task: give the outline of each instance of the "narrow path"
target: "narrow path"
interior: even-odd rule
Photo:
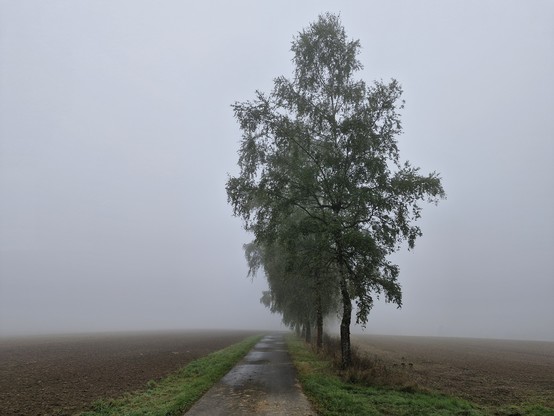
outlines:
[[[273,334],[264,337],[242,360],[195,404],[186,414],[186,416],[208,416],[271,415],[312,416],[316,415],[300,388],[296,379],[295,370],[285,346],[283,334]]]

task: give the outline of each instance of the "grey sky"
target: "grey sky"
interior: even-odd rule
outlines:
[[[554,247],[554,3],[547,1],[279,1],[194,2],[180,1],[0,1],[0,334],[157,328],[278,328],[280,322],[259,304],[263,278],[248,280],[241,245],[250,240],[227,204],[224,186],[228,173],[235,173],[239,132],[229,104],[252,98],[255,90],[269,91],[275,76],[292,74],[290,43],[296,33],[326,11],[339,12],[350,36],[361,40],[364,80],[397,78],[405,89],[404,135],[399,138],[402,157],[427,170],[441,171],[448,199],[436,207],[425,207],[421,224],[424,234],[413,252],[398,253],[405,304],[401,310],[378,302],[365,331],[380,333],[543,339],[554,340],[554,275],[551,264]]]

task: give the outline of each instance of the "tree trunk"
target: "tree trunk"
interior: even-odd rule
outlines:
[[[308,343],[312,342],[311,341],[311,324],[309,318],[307,321],[306,319],[305,330],[305,341]]]
[[[322,305],[320,288],[318,287],[317,291],[316,302],[316,322],[317,332],[316,347],[319,352],[322,349],[323,343],[323,322]]]
[[[341,291],[343,307],[342,321],[340,327],[341,343],[342,365],[343,370],[350,367],[352,359],[351,356],[350,330],[352,307],[350,295],[347,287],[345,278],[341,276]]]

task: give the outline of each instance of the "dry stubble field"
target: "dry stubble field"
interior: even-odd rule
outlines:
[[[554,408],[554,342],[494,340],[458,338],[358,335],[353,335],[353,344],[359,349],[393,367],[404,369],[410,379],[414,381],[420,386],[464,398],[486,406],[499,406],[509,404],[536,403]]]
[[[159,332],[137,333],[0,339],[0,416],[72,415],[86,409],[91,402],[101,398],[116,397],[125,392],[144,388],[149,380],[156,380],[182,367],[192,360],[226,347],[255,333],[251,331],[188,331],[184,332]]]

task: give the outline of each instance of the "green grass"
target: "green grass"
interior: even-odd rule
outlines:
[[[288,348],[298,372],[298,377],[306,394],[319,414],[323,416],[374,415],[403,415],[407,416],[458,415],[476,416],[482,415],[523,416],[531,415],[536,416],[554,416],[554,411],[541,406],[533,405],[518,407],[511,406],[495,410],[483,408],[464,400],[441,394],[419,391],[413,388],[393,387],[374,387],[352,382],[345,382],[337,373],[330,360],[315,353],[301,340],[289,335],[286,340]]]
[[[226,374],[259,340],[262,336],[252,336],[243,341],[199,359],[191,362],[180,370],[157,382],[151,381],[147,384],[146,389],[126,394],[120,398],[97,401],[92,406],[92,410],[81,413],[81,416],[164,416],[181,415],[193,405],[203,394]]]
[[[535,404],[526,404],[521,406],[511,405],[503,406],[497,409],[489,409],[490,414],[496,416],[554,416],[554,409],[545,407],[543,405]]]

